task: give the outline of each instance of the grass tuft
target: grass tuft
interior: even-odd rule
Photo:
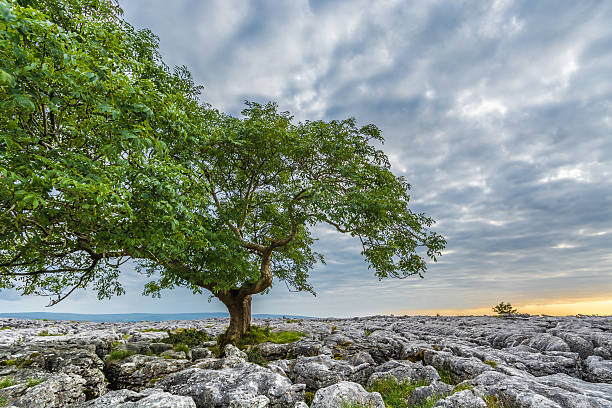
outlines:
[[[36,335],[40,336],[44,336],[42,337],[51,336],[61,336],[64,334],[58,333],[57,334],[49,333],[47,330],[43,330]]]
[[[26,387],[28,388],[33,387],[40,384],[45,380],[41,378],[28,378],[27,380]]]
[[[121,360],[126,358],[135,354],[138,354],[134,351],[124,350],[112,350],[105,361],[110,362],[117,360]]]
[[[406,399],[416,388],[428,385],[426,382],[413,382],[407,381],[403,382],[399,382],[393,377],[384,377],[375,382],[368,389],[369,392],[379,392],[381,395],[387,408],[406,408]]]
[[[458,384],[458,382],[453,376],[450,370],[446,368],[442,368],[437,370],[440,376],[442,382],[443,382],[450,385],[454,385]]]
[[[1,380],[0,381],[0,389],[6,388],[12,386],[16,384],[16,383],[12,378],[8,377]]]
[[[176,344],[173,349],[176,352],[178,352],[183,351],[187,357],[187,354],[188,356],[190,349],[188,348],[190,347],[185,344]]]
[[[485,360],[484,363],[494,368],[498,365],[497,364],[495,361],[489,360]]]
[[[301,332],[293,331],[288,331],[272,332],[269,327],[262,328],[253,324],[247,333],[240,339],[239,348],[243,349],[248,345],[255,345],[266,342],[269,342],[277,344],[282,344],[295,342],[300,340],[307,335]]]
[[[259,348],[255,346],[250,349],[247,353],[248,359],[248,361],[261,366],[263,367],[267,367],[268,365],[268,360],[264,357],[261,354],[261,352]]]
[[[175,345],[182,344],[187,346],[192,347],[199,345],[204,342],[211,340],[210,336],[203,330],[199,330],[194,328],[187,328],[189,329],[177,330],[172,332],[168,332],[168,337],[161,339],[161,343],[162,342]]]

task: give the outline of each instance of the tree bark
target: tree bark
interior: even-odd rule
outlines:
[[[217,296],[224,303],[228,310],[230,315],[230,323],[228,329],[222,336],[220,345],[223,349],[226,344],[230,344],[237,345],[241,337],[249,330],[251,322],[251,309],[252,295],[243,295],[239,293],[234,294],[230,293],[226,295]]]

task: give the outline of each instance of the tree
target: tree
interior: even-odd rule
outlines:
[[[503,301],[491,309],[491,310],[501,316],[506,316],[510,315],[515,314],[517,313],[517,309],[514,309],[510,303],[504,303]]]
[[[386,154],[372,145],[384,141],[374,125],[357,127],[355,119],[294,123],[291,116],[273,104],[248,103],[240,118],[226,115],[198,102],[199,90],[184,67],[171,72],[158,57],[156,37],[146,30],[136,31],[121,19],[121,11],[112,0],[76,0],[14,1],[0,0],[0,223],[0,288],[15,288],[23,294],[48,295],[54,305],[78,288],[93,287],[101,298],[123,293],[118,277],[122,260],[132,257],[154,279],[145,286],[146,294],[159,295],[161,290],[183,285],[200,294],[205,288],[228,307],[231,322],[222,342],[235,343],[250,327],[252,295],[269,290],[275,278],[298,290],[314,292],[307,275],[314,263],[324,258],[311,249],[318,226],[328,225],[360,241],[364,258],[378,278],[423,276],[427,259],[435,261],[446,243],[443,237],[429,229],[434,220],[408,208],[410,184],[392,174]]]
[[[278,112],[277,105],[248,102],[241,119],[209,111],[207,124],[210,135],[207,142],[194,146],[188,155],[194,179],[201,180],[201,186],[212,198],[213,204],[192,209],[193,213],[205,214],[211,234],[208,238],[210,246],[204,249],[196,248],[165,260],[150,260],[149,269],[161,273],[160,279],[147,284],[147,293],[158,294],[161,289],[187,284],[196,292],[208,288],[230,311],[230,324],[223,341],[235,343],[250,327],[252,296],[271,287],[275,278],[300,291],[313,291],[307,280],[309,270],[320,256],[311,250],[317,225],[325,224],[360,241],[364,258],[380,279],[391,277],[402,278],[412,275],[422,275],[426,270],[426,257],[435,261],[446,243],[443,237],[429,229],[434,220],[422,214],[413,213],[408,207],[410,187],[403,178],[392,174],[386,154],[372,146],[372,141],[383,142],[379,130],[373,125],[358,127],[354,119],[339,121],[310,121],[294,124],[288,112]]]
[[[195,242],[200,239],[201,225],[183,208],[192,199],[204,204],[206,197],[182,194],[191,182],[181,165],[168,157],[169,150],[188,139],[192,144],[194,123],[201,119],[197,97],[199,90],[183,67],[172,73],[162,62],[157,51],[158,39],[146,30],[136,31],[121,19],[121,11],[112,0],[78,0],[10,1],[0,0],[0,288],[15,288],[22,293],[51,296],[51,305],[59,302],[79,287],[94,286],[100,298],[123,293],[118,280],[119,266],[126,257],[139,257],[166,250],[179,251],[185,233]]]

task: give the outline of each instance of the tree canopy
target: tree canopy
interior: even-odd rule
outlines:
[[[180,189],[190,184],[179,166],[168,157],[168,148],[185,139],[200,116],[197,95],[199,91],[184,68],[170,73],[157,52],[158,39],[147,30],[136,31],[121,19],[121,10],[112,1],[52,0],[19,3],[1,0],[0,5],[0,180],[0,288],[16,287],[23,294],[51,295],[52,303],[60,300],[76,287],[94,286],[100,298],[123,293],[118,280],[118,265],[124,256],[153,251],[162,246],[181,246],[181,225],[189,225],[191,238],[197,239],[197,223],[182,209],[185,202],[193,199],[202,202],[202,197],[184,195]]]
[[[295,122],[289,113],[280,111],[276,104],[248,102],[240,117],[224,114],[197,100],[200,90],[185,67],[169,71],[158,54],[158,39],[148,30],[135,30],[122,20],[120,8],[110,0],[47,0],[40,2],[0,0],[0,231],[0,288],[16,288],[23,294],[49,295],[54,305],[78,288],[93,287],[101,298],[122,293],[119,277],[120,263],[131,257],[153,278],[145,287],[145,293],[154,295],[181,284],[198,293],[205,288],[227,305],[231,318],[225,341],[235,342],[249,327],[252,295],[266,291],[276,279],[297,290],[314,292],[307,277],[315,262],[324,258],[313,251],[313,242],[322,224],[352,236],[361,244],[361,254],[378,278],[402,278],[425,273],[428,259],[435,261],[446,243],[443,237],[431,230],[432,218],[409,210],[409,183],[393,174],[386,154],[374,146],[384,141],[376,125],[358,126],[355,119]]]
[[[148,285],[148,292],[156,293],[161,289],[187,284],[196,291],[207,288],[231,310],[236,306],[236,330],[243,333],[249,325],[251,295],[266,291],[276,278],[299,290],[313,291],[308,282],[308,272],[320,255],[313,252],[312,246],[317,225],[327,224],[339,232],[349,234],[361,242],[362,254],[378,278],[401,278],[412,275],[422,275],[427,269],[426,259],[436,260],[445,244],[444,237],[428,229],[434,221],[425,215],[412,212],[408,207],[410,186],[403,178],[393,175],[386,155],[372,145],[374,141],[383,142],[379,130],[373,125],[358,127],[354,119],[338,121],[308,121],[295,124],[288,112],[280,112],[273,102],[265,105],[249,102],[239,118],[209,111],[206,126],[210,135],[207,142],[191,146],[188,156],[193,179],[200,180],[200,187],[212,198],[212,202],[194,208],[192,212],[204,215],[212,232],[207,236],[210,246],[187,251],[162,263],[151,260],[148,266],[161,272],[161,279]]]

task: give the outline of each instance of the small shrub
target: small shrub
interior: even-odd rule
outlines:
[[[16,384],[16,383],[12,378],[8,377],[1,380],[0,381],[0,389],[6,388],[12,386]]]
[[[0,367],[13,366],[17,365],[18,364],[16,360],[12,359],[8,360],[6,360],[0,361]]]
[[[372,333],[372,331],[367,330],[369,329],[364,329],[365,333],[366,338],[367,337],[371,335]]]
[[[496,313],[500,316],[509,316],[517,313],[517,309],[513,309],[511,304],[509,303],[505,303],[502,301],[496,306],[492,308],[492,311]]]
[[[40,378],[28,378],[26,385],[27,388],[33,387],[37,385],[38,385],[44,381],[44,379]]]
[[[190,350],[188,346],[184,344],[178,344],[174,346],[173,350],[176,352],[178,352],[183,351],[185,354],[187,356]]]
[[[204,330],[200,330],[193,328],[186,329],[178,330],[172,332],[168,332],[168,337],[161,339],[162,342],[175,345],[179,344],[183,344],[192,347],[196,346],[206,341],[210,341],[210,337]]]
[[[8,406],[9,400],[4,397],[0,396],[0,407],[3,407]]]
[[[257,347],[252,347],[248,352],[247,351],[248,361],[264,367],[268,367],[268,362],[266,358],[261,355],[261,350]]]
[[[331,326],[331,332],[332,334],[336,332],[337,330],[337,326],[333,325],[335,326]]]
[[[287,323],[298,323],[299,320],[295,319],[288,319],[284,321]]]
[[[305,392],[305,395],[304,400],[309,407],[312,403],[314,399],[315,394],[312,392]]]
[[[5,330],[9,330],[12,328],[8,326],[3,326],[5,327],[1,327],[0,330],[0,331]]]
[[[163,329],[151,328],[147,328],[145,329],[140,329],[137,331],[145,333],[148,332],[162,332],[167,331]]]
[[[107,358],[107,362],[109,362],[117,360],[121,360],[137,353],[135,351],[123,350],[114,350],[112,351],[111,351]]]
[[[123,335],[123,340],[126,341],[132,336],[128,333],[127,333]]]
[[[485,360],[484,363],[494,368],[497,366],[497,363],[494,361],[489,360]]]

